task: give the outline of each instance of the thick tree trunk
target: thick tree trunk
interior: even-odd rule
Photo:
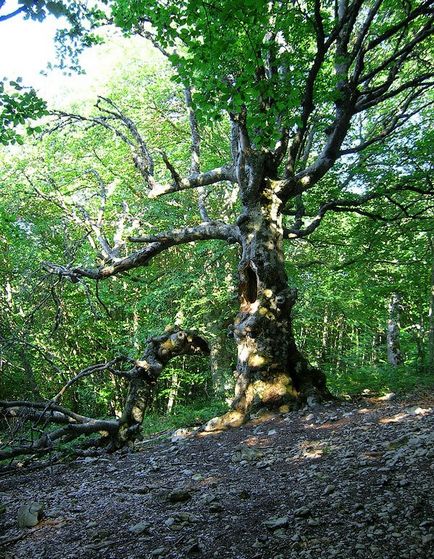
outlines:
[[[292,311],[297,295],[296,289],[290,287],[284,265],[282,216],[280,212],[281,202],[277,195],[274,182],[267,179],[260,189],[261,194],[253,205],[250,198],[239,224],[243,245],[243,250],[239,268],[239,288],[240,310],[234,324],[234,337],[238,348],[237,378],[232,411],[221,418],[217,418],[208,424],[208,430],[240,425],[253,412],[261,408],[286,410],[299,405],[302,400],[320,400],[331,395],[327,390],[323,373],[310,365],[297,349],[292,328]]]

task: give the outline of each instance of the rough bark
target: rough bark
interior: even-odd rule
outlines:
[[[428,342],[429,346],[429,351],[428,372],[434,373],[434,237],[430,236],[429,240],[431,251],[431,275],[430,296],[429,319],[429,338]]]

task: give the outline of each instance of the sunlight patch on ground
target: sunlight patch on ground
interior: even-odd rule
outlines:
[[[422,416],[426,415],[431,412],[432,412],[432,408],[422,408],[418,406],[415,406],[408,408],[403,412],[401,412],[390,417],[381,418],[378,423],[385,424],[394,423],[399,422],[410,416],[416,416],[420,415]]]

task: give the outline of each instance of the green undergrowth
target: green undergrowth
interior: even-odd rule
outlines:
[[[340,396],[345,394],[356,395],[368,391],[373,393],[384,394],[391,392],[404,394],[419,389],[429,388],[434,386],[434,375],[427,372],[421,372],[412,367],[403,365],[404,366],[393,367],[386,364],[373,367],[354,367],[351,371],[343,372],[325,368],[329,387],[333,394]]]
[[[227,411],[228,407],[225,402],[216,400],[202,401],[195,402],[190,405],[180,405],[176,406],[172,414],[168,415],[163,415],[155,413],[147,415],[145,417],[142,428],[144,435],[148,435],[160,433],[173,430],[184,427],[191,427],[201,425],[205,423],[210,419]]]

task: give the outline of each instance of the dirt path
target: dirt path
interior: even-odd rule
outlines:
[[[412,399],[383,401],[370,399],[306,410],[270,419],[263,419],[230,432],[144,446],[135,452],[83,459],[33,472],[0,477],[0,503],[6,504],[6,511],[0,515],[1,557],[6,559],[175,558],[201,557],[241,559],[329,559],[333,558],[424,559],[432,556],[434,543],[433,483],[434,465],[434,399],[420,396]],[[16,523],[18,506],[34,501],[44,502],[45,518],[34,529],[18,529]]]

